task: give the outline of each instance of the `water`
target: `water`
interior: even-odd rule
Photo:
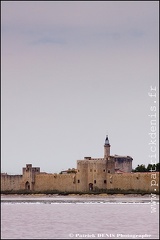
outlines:
[[[136,239],[134,238],[140,239],[144,238],[153,239],[159,239],[159,234],[158,230],[159,222],[159,210],[158,195],[154,201],[154,213],[150,213],[153,211],[152,206],[153,203],[150,196],[146,197],[118,197],[112,196],[102,197],[98,196],[92,197],[77,197],[43,196],[39,197],[33,196],[2,196],[1,201],[1,238],[4,239]]]

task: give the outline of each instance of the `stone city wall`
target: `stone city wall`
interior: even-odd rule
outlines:
[[[3,175],[2,173],[1,178],[1,191],[9,191],[13,190],[17,191],[15,190],[19,190],[21,189],[21,185],[23,176],[21,175],[11,175],[5,174]]]
[[[66,191],[76,191],[76,177],[74,173],[70,174],[36,174],[35,177],[35,181],[34,190],[37,191],[47,191],[51,190]]]
[[[40,191],[51,191],[55,190],[64,192],[77,192],[75,191],[82,192],[89,191],[89,184],[92,183],[93,185],[93,190],[100,189],[113,189],[130,190],[130,189],[142,191],[155,192],[153,193],[159,192],[159,172],[151,173],[150,172],[144,173],[118,173],[112,174],[105,172],[102,172],[103,163],[98,171],[98,168],[92,169],[92,172],[90,172],[90,168],[86,168],[87,162],[86,162],[80,166],[80,171],[83,171],[83,174],[80,172],[68,174],[47,174],[39,173],[35,175],[34,188],[31,188],[31,190]],[[31,181],[28,177],[21,175],[13,175],[1,174],[1,191],[10,191],[12,190],[16,191],[21,190],[25,190],[25,184],[27,180],[31,185]]]
[[[150,172],[143,173],[138,172],[136,173],[131,173],[115,174],[111,175],[111,174],[107,176],[107,188],[110,189],[114,189],[114,188],[126,190],[132,189],[136,190],[147,191],[152,192],[153,190],[156,194],[156,191],[158,192],[159,188],[159,172],[152,173]],[[154,190],[155,188],[156,190]]]

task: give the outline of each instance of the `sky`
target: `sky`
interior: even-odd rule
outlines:
[[[133,160],[132,165],[134,169],[138,164],[151,164],[151,155],[156,154],[155,158],[158,163],[158,94],[159,46],[159,5],[158,1],[1,1],[1,171],[10,174],[22,174],[22,167],[29,163],[36,167],[40,167],[42,171],[50,173],[58,173],[69,168],[76,168],[76,161],[88,156],[101,159],[104,155],[104,142],[108,134],[111,147],[111,155],[131,156]],[[151,124],[151,120],[155,119],[153,127]],[[149,134],[154,131],[154,135]]]

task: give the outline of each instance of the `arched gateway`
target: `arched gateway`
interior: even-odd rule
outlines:
[[[25,184],[25,188],[26,190],[30,190],[30,183],[27,181]]]

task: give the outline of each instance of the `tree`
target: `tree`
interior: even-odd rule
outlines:
[[[160,171],[159,167],[159,163],[157,163],[156,166],[156,171],[160,172],[158,171]]]
[[[156,167],[155,164],[148,164],[147,168],[147,172],[156,171]]]
[[[142,165],[138,165],[135,169],[135,170],[132,171],[136,172],[146,172],[148,170],[146,169],[144,164],[140,164]]]
[[[147,168],[146,169],[144,164],[138,165],[134,170],[133,168],[132,172],[159,172],[159,163],[155,164],[148,164]]]

